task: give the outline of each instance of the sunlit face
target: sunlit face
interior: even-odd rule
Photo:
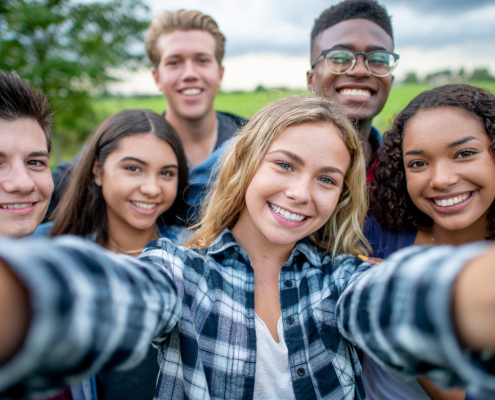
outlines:
[[[215,57],[215,39],[209,32],[200,30],[182,31],[178,30],[171,33],[161,35],[156,44],[161,52],[161,59],[157,68],[151,68],[158,87],[162,92],[168,103],[167,113],[172,112],[179,118],[187,120],[196,120],[202,118],[213,109],[213,102],[221,83],[223,75],[223,67],[219,65]]]
[[[39,124],[33,119],[25,118],[12,121],[0,119],[0,234],[15,237],[21,237],[31,235],[44,218],[48,207],[53,190],[53,183],[50,169],[46,138]]]
[[[341,75],[332,74],[326,66],[322,56],[311,71],[307,72],[308,89],[314,90],[326,97],[344,105],[349,116],[355,118],[361,122],[369,121],[381,111],[386,102],[392,86],[393,76],[389,76],[380,78],[373,75],[367,70],[363,56],[358,56],[354,68],[345,74]],[[346,48],[358,52],[369,52],[375,50],[382,50],[393,51],[393,40],[380,26],[366,19],[351,19],[337,24],[325,30],[315,40],[311,55],[312,62],[319,55],[322,50],[338,47]]]
[[[102,187],[103,196],[105,200],[109,226],[118,228],[145,230],[154,227],[157,218],[172,205],[177,195],[178,177],[178,164],[176,155],[168,143],[152,134],[141,134],[123,138],[119,142],[118,147],[109,154],[102,167],[96,161],[93,170],[96,184]]]
[[[291,245],[316,231],[326,223],[335,209],[344,184],[344,177],[350,162],[350,156],[338,130],[332,123],[306,123],[285,128],[271,144],[246,192],[246,204],[238,223],[243,224],[241,230],[246,237],[257,236],[275,245]]]
[[[420,111],[407,122],[403,140],[403,150],[408,192],[415,205],[423,212],[433,219],[434,223],[447,230],[459,230],[464,229],[486,218],[487,211],[495,199],[495,161],[489,150],[490,140],[480,121],[462,109],[454,107],[442,107],[442,108]]]

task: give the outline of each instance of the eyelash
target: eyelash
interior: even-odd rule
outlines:
[[[465,158],[469,157],[478,153],[477,151],[470,149],[465,149],[460,151],[456,154],[455,158],[457,158],[463,153],[469,153],[469,155],[461,158]]]
[[[139,169],[139,167],[132,165],[131,166],[127,166],[123,168],[131,172],[137,172]]]
[[[424,166],[425,165],[420,166],[416,166],[413,164],[421,163],[426,164],[426,162],[420,160],[416,160],[411,162],[406,166],[409,168],[420,168]]]
[[[280,166],[280,167],[286,171],[293,170],[293,168],[291,164],[287,162],[277,162],[276,164]],[[287,166],[291,169],[284,168],[284,166]]]
[[[284,166],[288,166],[292,171],[293,168],[291,164],[287,162],[277,162],[276,164],[286,171],[289,171],[289,169],[284,168]],[[322,182],[323,184],[328,185],[336,185],[336,181],[329,177],[321,177],[319,178],[320,182],[322,179],[328,179],[329,182],[328,183]]]
[[[46,163],[42,161],[38,160],[31,160],[27,162],[28,165],[38,167],[42,166],[46,166]],[[38,163],[41,165],[34,165],[29,163]]]

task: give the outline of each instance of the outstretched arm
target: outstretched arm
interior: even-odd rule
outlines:
[[[64,237],[56,240],[0,240],[0,247],[0,334],[2,338],[0,346],[0,392],[6,397],[20,397],[36,392],[43,392],[50,388],[62,387],[94,374],[102,369],[119,366],[124,368],[134,366],[144,357],[152,338],[164,338],[176,324],[179,318],[181,307],[172,279],[165,268],[159,268],[132,258],[113,254],[92,243],[71,237]]]
[[[421,375],[425,375],[444,386],[468,386],[468,392],[476,393],[478,398],[495,398],[495,375],[487,371],[486,354],[495,350],[495,298],[493,288],[495,284],[495,249],[483,243],[468,245],[458,248],[442,246],[432,248],[412,247],[396,253],[380,265],[365,272],[347,288],[339,300],[337,314],[340,332],[348,339],[366,352],[388,371],[406,379]]]

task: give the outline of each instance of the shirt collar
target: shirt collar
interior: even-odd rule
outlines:
[[[304,256],[311,266],[321,268],[321,255],[315,246],[311,245],[307,237],[297,243],[289,259],[286,264],[291,264],[298,255]],[[236,248],[239,253],[244,255],[248,259],[247,255],[237,243],[230,230],[226,227],[222,232],[217,239],[212,242],[207,251],[207,254],[212,255],[223,254],[228,248]]]

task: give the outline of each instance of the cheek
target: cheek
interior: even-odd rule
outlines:
[[[49,200],[53,192],[54,186],[51,174],[51,172],[46,173],[48,174],[43,174],[43,176],[40,176],[36,181],[36,185],[37,187],[44,196],[45,198]]]

